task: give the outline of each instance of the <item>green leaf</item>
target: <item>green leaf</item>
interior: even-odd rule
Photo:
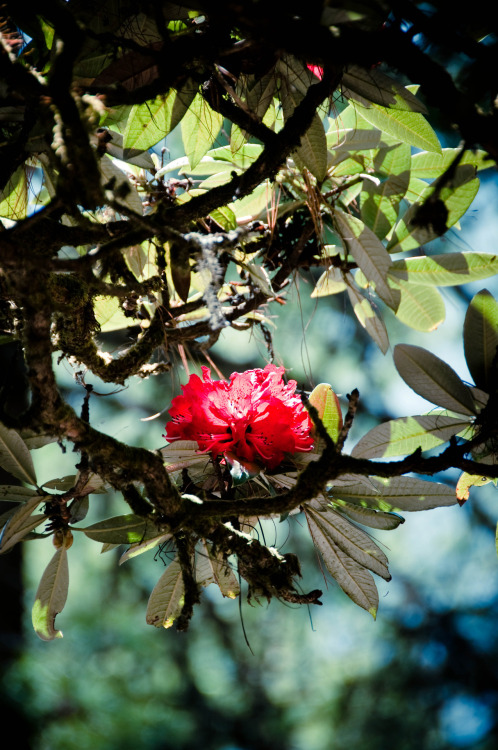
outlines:
[[[45,514],[32,515],[34,511],[45,499],[36,495],[22,505],[12,514],[2,530],[0,537],[0,553],[5,553],[30,533],[36,527],[46,520]]]
[[[327,143],[324,128],[321,120],[319,116],[315,113],[311,125],[301,138],[299,147],[293,152],[296,163],[299,167],[300,163],[310,171],[320,183],[324,180],[327,172]],[[285,120],[288,120],[292,115],[296,107],[303,99],[303,95],[297,90],[292,88],[282,80],[282,105]]]
[[[424,151],[412,155],[411,170],[411,175],[416,178],[429,179],[431,178],[436,179],[448,168],[460,152],[460,148],[444,148],[440,154]],[[459,165],[472,164],[479,170],[494,167],[496,163],[482,150],[466,150],[460,160]]]
[[[389,341],[386,328],[380,317],[378,317],[369,301],[353,283],[347,287],[347,290],[355,315],[360,323],[379,347],[384,355],[389,347]]]
[[[133,319],[125,316],[124,312],[120,304],[120,300],[116,297],[104,296],[96,296],[94,300],[94,310],[95,316],[101,328],[101,332],[107,332],[124,329],[134,325]]]
[[[232,230],[237,228],[237,220],[235,215],[233,211],[227,206],[221,206],[221,207],[210,212],[210,217],[219,224],[226,231]]]
[[[29,449],[17,431],[8,428],[0,422],[0,464],[4,470],[11,474],[22,481],[35,485],[37,484],[35,470]]]
[[[188,157],[190,168],[193,169],[207,152],[216,138],[220,130],[223,123],[223,116],[211,109],[200,93],[197,93],[193,100],[181,123],[182,139],[186,156]]]
[[[123,150],[123,136],[119,133],[113,130],[106,130],[107,136],[110,140],[104,144],[106,152],[109,156],[144,169],[150,170],[155,168],[155,164],[150,153],[145,150],[129,148]]]
[[[184,596],[184,586],[182,572],[179,562],[175,559],[167,568],[152,591],[148,603],[146,614],[146,622],[151,625],[158,627],[170,628],[175,620],[180,614],[183,606]]]
[[[427,400],[452,411],[463,414],[475,415],[477,411],[470,389],[461,380],[454,370],[442,360],[430,352],[420,347],[406,344],[398,344],[394,349],[394,362],[397,369],[402,378],[414,391]]]
[[[188,81],[186,85],[178,92],[172,88],[165,97],[161,96],[143,104],[133,106],[128,119],[123,139],[123,146],[125,150],[130,149],[147,150],[163,139],[181,120],[189,108],[196,94],[197,87],[192,81]]]
[[[459,505],[462,506],[469,497],[469,491],[472,486],[482,486],[490,483],[494,479],[481,475],[474,475],[464,472],[459,477],[456,487],[456,495]]]
[[[437,289],[410,282],[396,281],[390,278],[389,283],[395,293],[399,292],[399,299],[396,304],[395,311],[396,317],[406,325],[416,330],[427,332],[434,330],[444,321],[446,312],[443,298]]]
[[[32,614],[33,629],[42,640],[49,641],[63,637],[62,631],[55,629],[55,618],[64,608],[67,598],[69,582],[69,574],[66,548],[64,544],[54,555],[43,574],[36,594]]]
[[[28,181],[26,175],[26,165],[21,165],[13,174],[10,178],[2,191],[0,189],[0,217],[4,217],[16,221],[26,218],[28,209]]]
[[[327,569],[343,590],[355,603],[369,612],[375,619],[378,607],[378,592],[373,578],[369,571],[346,554],[324,533],[320,525],[316,523],[314,519],[305,507],[307,521],[314,544],[320,553]]]
[[[388,421],[371,429],[355,446],[351,452],[352,457],[368,459],[382,457],[389,457],[410,454],[419,447],[425,451],[441,445],[447,441],[451,436],[466,433],[470,437],[471,424],[469,420],[462,419],[435,414],[408,417],[404,417]]]
[[[334,210],[332,215],[335,229],[345,246],[369,281],[374,283],[377,294],[389,305],[393,305],[393,296],[386,280],[388,271],[392,262],[391,257],[381,242],[372,231],[359,219],[339,210]]]
[[[417,112],[388,109],[374,103],[368,108],[355,103],[355,108],[358,114],[372,125],[382,132],[392,136],[397,140],[427,151],[441,153],[441,147],[436,134],[423,115]]]
[[[458,167],[452,182],[437,192],[437,181],[427,186],[420,197],[419,202],[413,204],[405,213],[395,227],[387,248],[391,253],[411,250],[440,236],[460,219],[470,206],[479,189],[479,180],[474,177],[475,169],[472,165],[463,165]]]
[[[317,411],[319,417],[328,434],[335,443],[337,441],[343,425],[342,414],[338,398],[330,385],[326,383],[321,383],[314,388],[309,397],[309,402]]]
[[[489,290],[484,289],[477,293],[470,303],[466,313],[463,332],[465,356],[469,370],[477,386],[489,393],[495,385],[496,373],[492,366],[497,352],[498,342],[498,304]]]
[[[395,511],[412,512],[426,510],[454,505],[457,501],[454,489],[444,484],[417,479],[410,477],[397,477],[384,480],[377,478],[370,477],[368,485],[361,483],[334,488],[334,494],[339,498],[351,503],[388,512]]]
[[[454,286],[479,280],[493,276],[498,273],[498,254],[491,253],[455,252],[428,256],[418,256],[394,261],[388,272],[388,276],[398,281],[409,281],[420,285],[439,286]]]
[[[129,544],[138,543],[157,535],[157,527],[152,523],[140,517],[133,514],[126,515],[110,518],[87,527],[78,529],[74,528],[75,531],[83,531],[86,536],[98,542],[108,542],[116,544]]]
[[[352,98],[367,107],[371,104],[377,104],[384,108],[412,112],[427,113],[427,109],[420,100],[415,97],[409,90],[376,69],[366,69],[356,65],[348,65],[342,79],[342,93],[347,99]]]
[[[394,175],[377,185],[370,180],[364,179],[360,200],[361,204],[361,218],[379,239],[384,239],[396,222],[398,215],[398,207],[407,190],[409,182],[409,171],[399,175]]]
[[[346,290],[347,286],[341,269],[331,266],[319,278],[311,295],[312,298],[324,297],[342,292]]]

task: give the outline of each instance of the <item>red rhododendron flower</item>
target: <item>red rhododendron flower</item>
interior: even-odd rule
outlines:
[[[308,64],[307,67],[315,76],[321,80],[323,77],[323,68],[319,66],[311,64]]]
[[[295,396],[296,382],[291,380],[286,386],[282,378],[285,368],[268,365],[263,369],[257,369],[232,374],[229,381],[212,381],[209,367],[202,367],[203,379],[193,374],[186,385],[182,386],[183,395],[174,398],[169,412],[173,420],[167,424],[165,437],[170,441],[182,439],[196,441],[201,451],[210,452],[215,457],[226,452],[233,452],[239,460],[258,461],[271,469],[279,465],[285,454],[312,450],[313,442],[311,432],[313,424],[299,397]]]

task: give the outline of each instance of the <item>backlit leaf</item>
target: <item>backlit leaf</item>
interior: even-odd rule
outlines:
[[[445,320],[446,311],[444,301],[438,289],[413,283],[409,283],[389,278],[389,283],[395,294],[400,293],[394,310],[397,318],[406,325],[416,330],[427,332],[434,330]]]
[[[395,227],[387,248],[391,252],[408,251],[428,242],[443,234],[459,220],[468,209],[476,195],[479,188],[479,180],[474,176],[475,168],[470,165],[462,165],[457,168],[454,178],[436,194],[437,182],[426,186],[418,202],[411,205]]]
[[[441,286],[452,286],[479,280],[493,276],[498,273],[498,253],[453,252],[429,256],[418,256],[394,261],[388,272],[388,276],[397,280],[413,282],[420,285]]]
[[[460,152],[460,148],[444,148],[441,153],[428,152],[424,151],[412,155],[411,170],[411,176],[418,178],[430,178],[437,179],[451,164]],[[459,162],[460,165],[465,164],[473,164],[478,170],[496,166],[495,162],[482,150],[466,150]]]
[[[338,439],[343,424],[342,414],[338,398],[330,385],[326,383],[321,383],[314,388],[309,397],[309,402],[316,410],[321,421],[327,432],[335,443]]]
[[[441,153],[441,147],[435,132],[423,115],[417,112],[388,109],[379,105],[375,104],[368,108],[355,103],[358,114],[379,130],[405,143],[427,151]]]
[[[196,93],[196,88],[190,80],[179,92],[172,89],[165,97],[158,97],[154,100],[143,104],[133,106],[129,115],[123,139],[123,149],[131,149],[146,150],[157,144],[161,140],[178,124],[188,109]]]
[[[389,77],[374,68],[368,69],[355,65],[348,65],[342,79],[342,94],[348,98],[352,98],[367,106],[370,102],[386,108],[404,111],[426,113],[426,108],[421,101],[414,96],[410,91]]]
[[[453,435],[467,432],[470,438],[470,424],[468,420],[436,414],[424,415],[398,418],[384,423],[373,428],[356,444],[351,452],[353,457],[366,459],[404,455],[408,455],[420,447],[423,451],[428,450],[443,444]]]
[[[344,280],[342,271],[338,268],[330,266],[319,278],[311,295],[312,298],[327,296],[339,293],[346,290],[347,286],[346,282]]]
[[[199,92],[194,98],[188,110],[184,116],[181,122],[182,139],[186,156],[188,157],[190,168],[194,168],[198,164],[209,149],[216,138],[221,128],[223,121],[223,116],[211,109]]]

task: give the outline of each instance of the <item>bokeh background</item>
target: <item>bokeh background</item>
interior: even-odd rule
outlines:
[[[303,563],[302,589],[323,588],[323,606],[310,608],[290,606],[223,599],[213,585],[205,589],[188,633],[153,628],[144,623],[147,598],[171,557],[167,549],[158,556],[153,552],[119,566],[120,549],[100,554],[100,545],[77,533],[69,556],[71,588],[67,605],[56,621],[65,638],[48,643],[38,640],[31,629],[30,612],[40,575],[54,551],[50,540],[29,542],[22,546],[22,582],[0,559],[0,584],[19,588],[25,607],[18,633],[5,626],[11,615],[4,606],[0,687],[5,720],[16,731],[16,747],[37,750],[243,750],[255,748],[278,750],[449,750],[455,748],[494,750],[498,742],[498,562],[495,546],[495,527],[498,516],[497,492],[493,484],[473,489],[467,505],[406,515],[406,523],[393,532],[373,532],[390,559],[392,582],[379,581],[380,605],[377,621],[353,604],[321,569],[301,516],[257,527],[261,539],[285,552],[298,552]],[[344,295],[311,300],[313,275],[302,273],[296,280],[285,306],[272,305],[274,357],[304,389],[328,381],[343,398],[356,386],[362,403],[346,448],[382,419],[427,412],[432,406],[411,392],[396,373],[389,351],[384,357],[354,321]],[[91,399],[91,423],[120,440],[152,449],[161,448],[167,407],[188,377],[179,357],[172,372],[146,381],[135,379],[119,391],[88,376],[98,395]],[[463,356],[461,330],[468,300],[485,284],[472,284],[458,290],[444,289],[447,318],[437,331],[424,335],[410,330],[385,311],[392,347],[398,342],[417,343],[443,358],[465,379],[471,381]],[[498,187],[494,172],[484,173],[480,193],[459,227],[432,245],[439,252],[461,250],[494,251],[498,229]],[[265,365],[269,355],[260,333],[226,330],[209,354],[223,374]],[[74,473],[76,454],[53,443],[33,453],[40,482]],[[87,522],[126,512],[123,501],[111,494],[94,496]],[[79,411],[84,393],[67,361],[56,366],[65,395]],[[126,346],[126,337],[106,336],[102,343],[110,349]],[[166,144],[173,158],[181,149],[175,132]],[[197,354],[190,362],[193,371],[206,362]],[[496,279],[485,285],[498,295]],[[455,481],[451,471],[441,480]]]

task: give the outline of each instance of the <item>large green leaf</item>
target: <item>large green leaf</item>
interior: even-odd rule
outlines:
[[[409,512],[427,510],[435,508],[454,505],[457,501],[454,488],[443,484],[409,477],[397,477],[384,480],[377,478],[370,477],[368,485],[361,483],[334,488],[334,492],[337,497],[351,503],[384,511],[400,511]]]
[[[182,572],[179,562],[175,559],[167,568],[158,581],[151,594],[149,599],[146,614],[146,622],[157,627],[170,628],[175,620],[181,612],[184,599],[184,586]]]
[[[380,105],[384,108],[412,112],[427,113],[426,108],[421,101],[416,98],[412,92],[389,77],[374,68],[368,69],[355,65],[348,65],[342,79],[342,93],[347,99],[351,98],[367,107],[372,104]]]
[[[418,256],[394,261],[388,272],[388,276],[397,280],[412,282],[420,285],[439,286],[449,286],[458,285],[487,278],[498,273],[498,255],[493,253],[458,252],[427,256]]]
[[[400,375],[411,388],[422,397],[442,407],[461,414],[475,415],[477,411],[471,392],[468,386],[464,384],[454,370],[442,360],[430,352],[420,347],[406,344],[398,344],[394,349],[394,363]]]
[[[123,149],[131,149],[146,150],[157,144],[161,140],[179,123],[187,111],[196,93],[196,88],[192,82],[188,82],[179,92],[171,89],[165,97],[158,97],[154,100],[143,104],[133,106],[129,116],[123,138]]]
[[[361,207],[361,218],[379,239],[384,239],[398,219],[398,207],[407,190],[409,182],[409,171],[398,175],[393,175],[379,184],[375,183],[368,179],[364,180],[360,199]]]
[[[309,397],[310,404],[315,408],[320,419],[328,434],[335,443],[337,441],[343,425],[342,414],[338,398],[330,385],[326,383],[321,383],[314,388]]]
[[[66,548],[64,544],[54,555],[43,574],[36,594],[32,612],[32,619],[34,630],[42,640],[49,641],[63,636],[61,631],[55,629],[55,618],[64,608],[67,598],[69,582],[69,574]]]
[[[406,325],[416,330],[428,332],[436,329],[445,320],[445,306],[443,298],[437,289],[422,285],[389,279],[389,282],[395,293],[399,293],[395,309],[396,317]]]
[[[347,287],[342,271],[338,268],[330,266],[319,278],[311,295],[312,298],[327,296],[339,293],[345,291]]]
[[[391,253],[411,250],[440,236],[460,219],[470,206],[479,189],[479,181],[475,176],[475,167],[469,164],[458,166],[454,178],[437,193],[437,182],[429,185],[425,188],[418,202],[412,205],[406,212],[395,227],[387,248]]]
[[[34,467],[30,452],[28,448],[18,432],[13,429],[8,428],[0,422],[0,464],[4,470],[11,474],[22,481],[36,485],[36,476]]]
[[[351,452],[353,457],[366,459],[404,455],[410,454],[418,448],[429,450],[446,442],[451,436],[464,433],[470,438],[470,421],[463,419],[437,414],[424,415],[398,418],[384,423],[373,428],[356,444]]]
[[[431,178],[436,179],[449,167],[460,152],[460,148],[444,148],[441,153],[437,153],[424,151],[417,153],[412,156],[412,160],[411,173],[413,177],[425,179]],[[485,151],[479,150],[466,150],[460,160],[459,165],[472,164],[479,170],[496,166],[494,160],[489,157]]]
[[[182,139],[186,155],[189,161],[190,168],[193,169],[207,152],[217,137],[223,123],[223,116],[213,110],[199,92],[194,98],[188,110],[181,121],[181,125]]]
[[[388,109],[379,105],[375,104],[368,108],[358,104],[354,104],[359,116],[363,118],[379,130],[392,136],[398,140],[421,149],[441,153],[441,147],[436,134],[423,115],[417,112]]]
[[[300,145],[293,154],[299,167],[300,163],[310,171],[316,178],[320,182],[324,180],[327,172],[327,146],[324,128],[321,120],[319,116],[315,113],[311,125],[301,138]],[[287,120],[291,117],[296,107],[303,100],[303,94],[287,85],[282,84],[282,103],[284,118]]]
[[[21,165],[13,174],[1,192],[0,190],[0,217],[4,217],[15,221],[24,219],[27,215],[28,209],[28,197],[29,199],[28,180],[26,174],[26,165]]]
[[[488,290],[484,289],[477,293],[472,300],[467,310],[464,325],[464,342],[465,356],[469,370],[477,386],[489,393],[496,385],[496,369],[492,368],[493,361],[497,355],[498,339],[498,303]]]

